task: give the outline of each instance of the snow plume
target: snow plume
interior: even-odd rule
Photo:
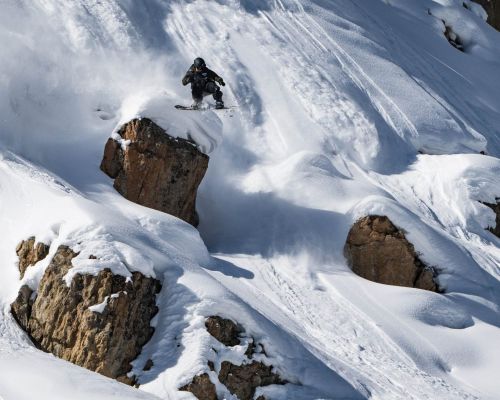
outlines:
[[[0,16],[0,56],[4,60],[0,72],[0,112],[2,116],[2,137],[5,144],[31,159],[42,161],[43,156],[39,150],[42,144],[55,146],[54,155],[58,153],[60,143],[71,141],[83,151],[96,139],[100,142],[100,133],[103,129],[103,123],[96,123],[96,114],[108,120],[107,131],[112,131],[116,115],[124,98],[135,93],[152,91],[167,86],[172,77],[169,71],[171,67],[166,56],[159,52],[154,53],[138,40],[139,34],[128,20],[120,6],[113,2],[41,2],[6,0],[2,2],[2,12]]]
[[[207,358],[219,363],[224,355],[241,362],[243,348],[224,350],[204,328],[205,317],[215,314],[234,320],[264,346],[272,363],[290,383],[284,386],[259,388],[257,393],[274,400],[334,398],[417,399],[495,399],[500,390],[496,373],[500,367],[494,348],[500,348],[499,315],[500,240],[485,228],[496,223],[494,212],[486,205],[500,198],[500,63],[500,34],[487,25],[479,7],[467,0],[282,0],[278,1],[224,0],[107,0],[0,0],[0,219],[2,230],[0,245],[0,396],[10,399],[193,398],[176,390],[199,373],[217,374],[207,366]],[[10,317],[9,306],[23,282],[34,288],[58,247],[64,243],[78,252],[71,273],[96,273],[104,267],[125,276],[136,270],[164,281],[164,287],[157,299],[159,312],[153,323],[157,331],[133,365],[142,389],[132,391],[35,350]],[[193,139],[210,155],[209,167],[198,194],[199,231],[176,218],[127,201],[115,191],[110,180],[99,169],[104,143],[122,124],[135,117],[149,117],[175,136]],[[444,294],[376,284],[353,275],[342,252],[351,224],[367,214],[386,214],[414,246],[420,259],[436,269]],[[196,55],[225,79],[224,100],[231,110],[177,111],[172,105],[191,103],[190,89],[179,82]],[[28,269],[21,283],[16,266],[16,244],[31,236],[50,245],[50,256]],[[464,52],[450,45],[444,34],[447,27],[460,38]],[[149,358],[155,363],[149,372],[141,370]],[[235,398],[219,385],[219,397]]]

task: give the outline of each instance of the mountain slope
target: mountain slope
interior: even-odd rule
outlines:
[[[264,343],[271,361],[291,384],[260,389],[269,399],[355,398],[396,399],[494,398],[500,389],[494,375],[500,366],[493,350],[500,345],[499,239],[484,228],[495,225],[494,212],[480,202],[494,203],[499,196],[500,56],[499,34],[484,22],[480,9],[451,0],[331,1],[314,0],[238,1],[107,1],[81,0],[77,2],[1,0],[0,37],[3,63],[0,67],[0,214],[5,238],[0,245],[1,355],[0,397],[9,398],[46,398],[43,381],[29,386],[17,384],[33,360],[41,364],[44,381],[66,380],[87,382],[75,388],[73,398],[157,398],[193,398],[176,389],[204,370],[214,344],[204,328],[204,316],[217,314],[238,320],[252,335]],[[51,253],[62,243],[82,249],[82,256],[97,255],[103,262],[75,267],[91,272],[107,266],[126,276],[133,268],[165,280],[154,336],[133,365],[142,389],[137,392],[34,350],[16,327],[8,309],[19,288],[15,252],[16,243],[32,235],[51,244]],[[209,169],[198,194],[199,232],[176,218],[130,203],[117,194],[98,168],[105,141],[117,127],[136,116],[150,117],[174,135],[191,133],[211,151]],[[347,265],[342,250],[351,224],[366,214],[388,215],[407,235],[425,262],[437,268],[445,295],[379,285],[354,276]],[[225,103],[239,107],[232,111],[180,114],[172,106],[191,102],[189,92],[179,81],[195,56],[200,56],[226,80]],[[451,46],[443,34],[447,26],[462,39],[464,53]],[[25,283],[39,280],[46,264],[40,263],[23,279]],[[66,386],[53,390],[50,398],[68,398]],[[155,362],[151,371],[141,372],[149,357]],[[19,364],[11,369],[14,349]]]

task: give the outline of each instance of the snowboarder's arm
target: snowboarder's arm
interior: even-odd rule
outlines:
[[[221,77],[213,71],[209,69],[206,70],[208,70],[209,78],[213,80],[223,86],[225,86],[225,83]]]
[[[183,87],[184,86],[185,86],[191,82],[192,80],[192,76],[193,72],[191,67],[186,73],[182,80]]]

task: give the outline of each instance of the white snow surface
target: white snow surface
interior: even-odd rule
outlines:
[[[267,359],[289,384],[257,389],[269,399],[497,399],[500,392],[500,309],[500,240],[485,228],[495,225],[495,213],[483,203],[494,203],[500,194],[500,33],[486,24],[483,8],[467,0],[192,0],[74,0],[0,0],[0,220],[3,234],[0,243],[0,399],[195,399],[191,394],[177,390],[198,373],[207,372],[215,380],[206,360],[213,361],[217,371],[223,359],[241,364],[249,336],[265,346]],[[152,322],[156,332],[132,365],[141,385],[136,390],[36,350],[8,312],[22,283],[36,288],[54,252],[64,243],[79,253],[65,279],[68,284],[76,272],[94,274],[104,268],[127,277],[135,270],[164,281],[157,301],[160,311]],[[106,139],[132,118],[151,118],[173,136],[193,139],[210,157],[209,169],[198,193],[199,231],[174,217],[131,203],[120,196],[99,167]],[[351,273],[342,251],[351,224],[366,214],[384,214],[405,231],[424,261],[437,269],[444,294],[376,284]],[[226,104],[238,107],[230,110],[177,111],[174,104],[191,104],[190,91],[179,82],[195,56],[201,56],[228,83],[223,89]],[[225,348],[206,332],[203,320],[211,314],[231,318],[243,325],[247,336],[240,347]],[[31,267],[20,282],[15,249],[18,242],[31,236],[50,245],[50,256]],[[464,42],[464,53],[453,48],[443,36],[446,25]],[[235,399],[222,385],[216,386],[220,398]],[[148,358],[155,363],[150,371],[142,371]],[[104,309],[106,302],[92,306],[97,313]]]

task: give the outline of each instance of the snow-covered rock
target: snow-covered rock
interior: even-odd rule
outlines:
[[[102,270],[96,276],[89,274],[76,274],[68,286],[63,278],[72,267],[72,261],[77,255],[66,246],[59,246],[34,293],[27,285],[23,285],[16,300],[12,305],[12,311],[17,321],[28,334],[38,348],[78,365],[128,384],[135,384],[135,377],[129,373],[133,367],[129,364],[137,357],[145,343],[150,339],[154,331],[149,322],[158,311],[155,301],[161,285],[156,279],[147,277],[135,271],[130,279],[117,275],[113,275],[109,269]]]
[[[364,278],[379,283],[399,286],[412,287],[433,291],[437,291],[433,269],[425,265],[419,258],[415,251],[414,247],[406,238],[404,233],[399,229],[385,216],[370,215],[357,221],[349,231],[344,250],[347,259],[354,272]]]

